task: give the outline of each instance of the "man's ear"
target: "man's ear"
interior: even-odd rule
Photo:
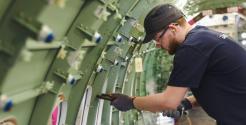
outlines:
[[[175,32],[177,28],[178,24],[179,23],[171,23],[168,27],[170,28],[172,32]]]

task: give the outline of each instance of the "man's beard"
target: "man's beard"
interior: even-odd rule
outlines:
[[[176,41],[171,41],[173,42],[170,42],[168,50],[168,53],[171,55],[175,54],[175,53],[177,49],[180,45],[181,44]]]

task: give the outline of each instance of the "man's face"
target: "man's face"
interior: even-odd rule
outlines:
[[[156,47],[158,48],[162,48],[168,51],[169,54],[172,55],[174,54],[176,50],[180,45],[180,43],[175,40],[175,36],[173,32],[172,32],[170,28],[164,28],[163,30],[157,33],[154,39],[156,42]]]

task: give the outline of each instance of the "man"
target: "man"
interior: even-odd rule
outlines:
[[[185,110],[195,106],[196,100],[207,113],[217,121],[218,125],[246,125],[246,75],[246,51],[228,36],[222,33],[216,32],[202,26],[197,26],[193,28],[186,21],[182,12],[170,4],[158,5],[150,11],[146,17],[144,23],[146,34],[145,38],[143,42],[146,43],[152,40],[156,40],[156,47],[167,50],[171,54],[175,54],[173,65],[174,67],[170,76],[167,88],[164,92],[143,97],[131,97],[121,94],[111,94],[112,99],[110,104],[122,111],[126,111],[135,108],[139,110],[145,110],[153,112],[158,112],[172,109]],[[194,97],[183,98],[188,90],[192,91]]]

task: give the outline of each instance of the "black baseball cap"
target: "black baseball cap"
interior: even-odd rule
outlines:
[[[170,4],[163,4],[155,7],[149,12],[145,18],[144,22],[144,26],[146,34],[144,39],[143,42],[144,43],[146,43],[152,40],[156,34],[157,33],[161,31],[161,30],[165,28],[171,23],[175,21],[184,16],[184,14],[178,9],[174,6]]]

